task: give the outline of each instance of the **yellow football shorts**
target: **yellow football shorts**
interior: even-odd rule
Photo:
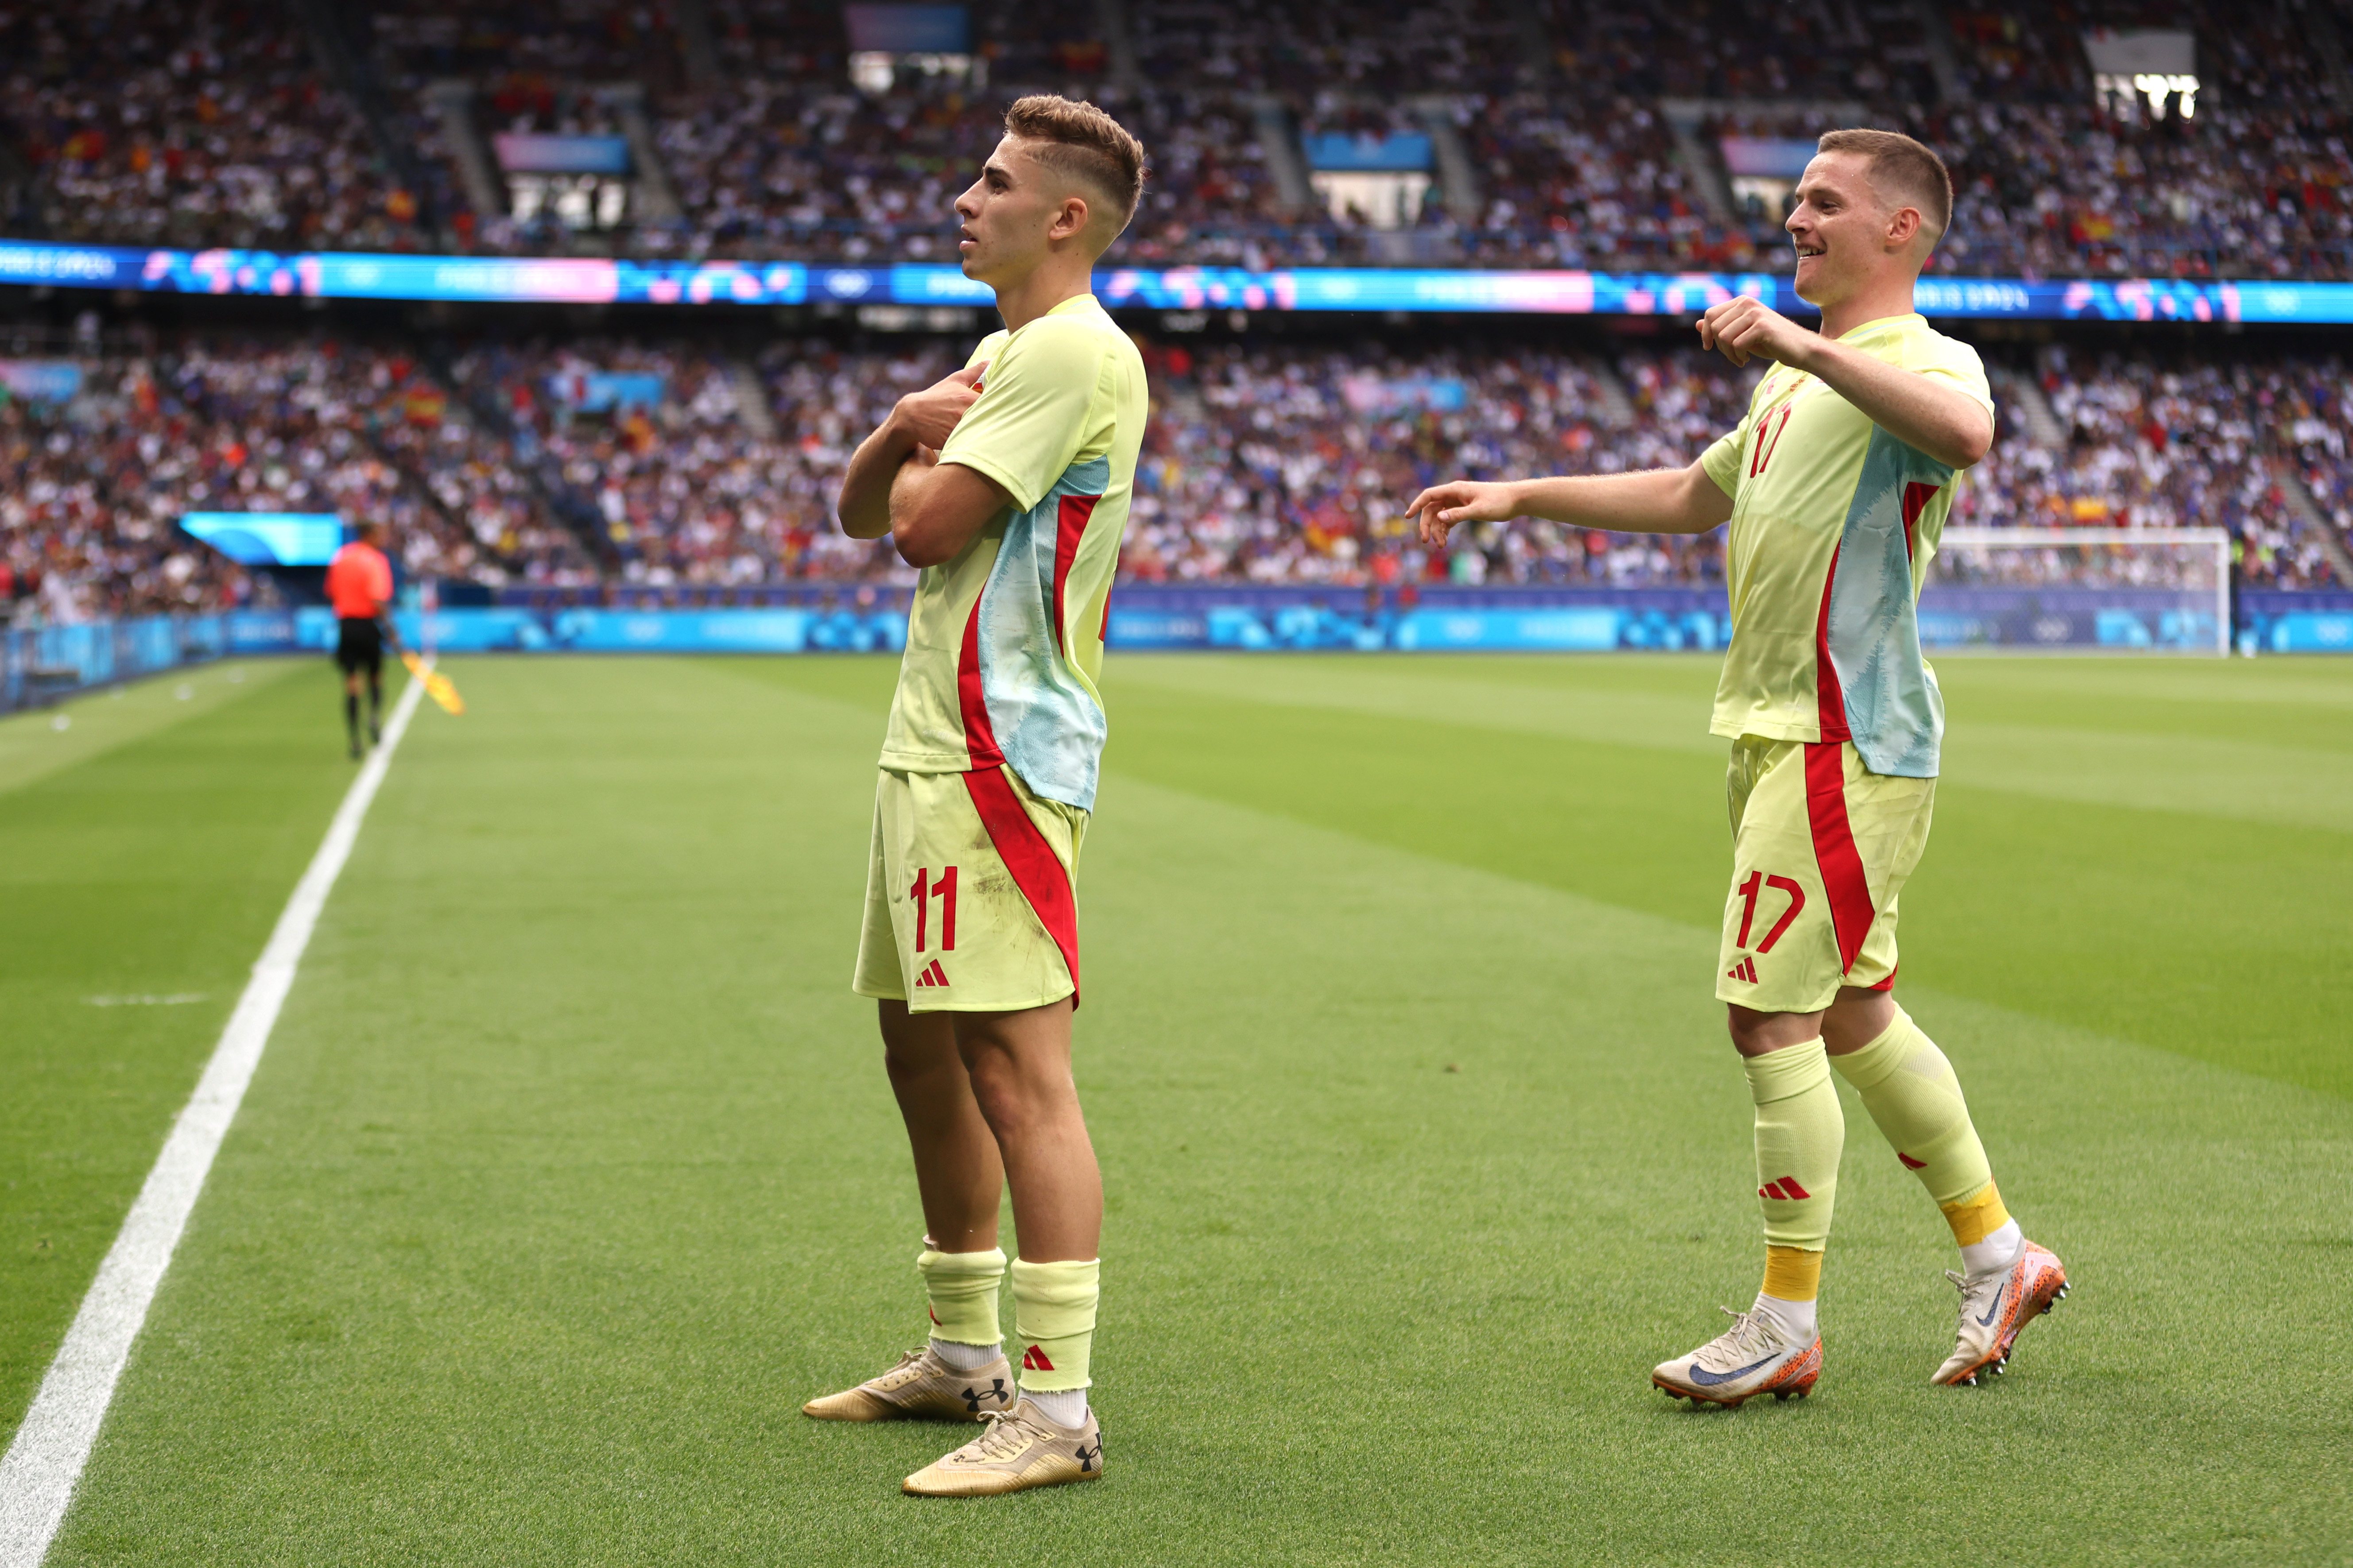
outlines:
[[[1079,986],[1075,871],[1089,813],[1032,794],[1010,769],[1003,766],[959,773],[909,773],[883,768],[879,776],[862,936],[851,989],[863,996],[907,1001],[911,1011],[1013,1012],[1075,996]]]
[[[1808,1013],[1829,1007],[1841,985],[1892,989],[1897,966],[1897,897],[1924,850],[1931,822],[1936,780],[1875,774],[1864,767],[1852,743],[1782,742],[1743,735],[1732,745],[1726,793],[1735,843],[1734,880],[1725,908],[1715,990],[1718,999],[1760,1011]]]

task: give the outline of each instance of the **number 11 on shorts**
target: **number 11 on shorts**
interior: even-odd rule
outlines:
[[[927,867],[919,870],[909,895],[914,906],[916,927],[916,950],[919,953],[926,950],[930,898],[939,899],[942,952],[953,952],[955,946],[955,921],[957,868],[950,866],[944,868],[936,880],[932,879]]]

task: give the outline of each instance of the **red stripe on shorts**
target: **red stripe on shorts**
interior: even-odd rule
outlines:
[[[1851,970],[1875,917],[1860,855],[1852,838],[1844,794],[1842,747],[1840,743],[1805,743],[1805,755],[1808,809],[1817,860],[1830,904],[1843,973]]]
[[[1000,766],[1004,759],[995,738],[987,712],[978,659],[978,626],[984,595],[976,598],[963,635],[958,664],[958,696],[970,761],[976,769]]]
[[[1073,1004],[1076,1007],[1079,975],[1076,908],[1068,873],[1050,843],[1029,815],[1001,766],[967,772],[962,775],[978,814],[1001,860],[1005,863],[1016,884],[1062,954],[1073,983]]]
[[[1051,593],[1053,632],[1057,647],[1068,655],[1065,630],[1065,590],[1075,555],[1100,496],[1069,495],[1061,498],[1058,510],[1058,527]]]

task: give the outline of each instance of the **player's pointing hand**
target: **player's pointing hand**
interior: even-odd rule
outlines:
[[[1783,363],[1792,363],[1819,335],[1775,311],[1752,297],[1739,296],[1710,307],[1696,323],[1703,348],[1719,351],[1736,366],[1743,366],[1754,356]]]
[[[931,386],[900,398],[893,415],[918,445],[936,448],[943,447],[968,407],[979,395],[979,384],[987,366],[986,362],[955,372]]]
[[[1418,520],[1419,539],[1428,545],[1443,546],[1451,528],[1459,523],[1482,521],[1502,521],[1517,515],[1521,509],[1513,485],[1507,483],[1457,480],[1425,489],[1407,507],[1405,516]]]

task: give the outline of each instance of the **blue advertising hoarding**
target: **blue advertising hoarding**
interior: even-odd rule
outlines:
[[[1113,650],[1512,652],[1721,651],[1731,632],[1722,590],[1696,587],[1609,589],[1434,588],[1418,596],[1345,588],[1127,585],[1115,589],[1106,626]],[[905,646],[904,607],[826,604],[690,608],[524,604],[436,610],[429,625],[414,608],[397,613],[394,625],[406,646],[448,651],[738,653],[899,652]],[[2225,643],[2211,589],[1931,586],[1919,604],[1923,643],[1931,652],[1996,651],[2218,654]],[[2238,629],[2244,652],[2353,652],[2353,594],[2249,592],[2242,595]],[[329,609],[237,612],[226,618],[232,652],[329,650],[336,635]]]
[[[131,248],[0,242],[0,283],[210,294],[475,302],[794,305],[807,303],[989,306],[994,295],[950,265],[818,266],[794,261],[644,261],[596,258],[511,258]],[[1811,313],[1781,274],[1608,273],[1571,270],[1175,268],[1106,268],[1095,276],[1096,293],[1112,308],[1297,311],[1388,310],[1458,313],[1687,315],[1743,293],[1790,312]],[[2054,280],[1932,277],[1921,280],[1916,300],[1923,313],[1942,318],[2269,323],[2353,323],[2353,283],[2143,279]]]

